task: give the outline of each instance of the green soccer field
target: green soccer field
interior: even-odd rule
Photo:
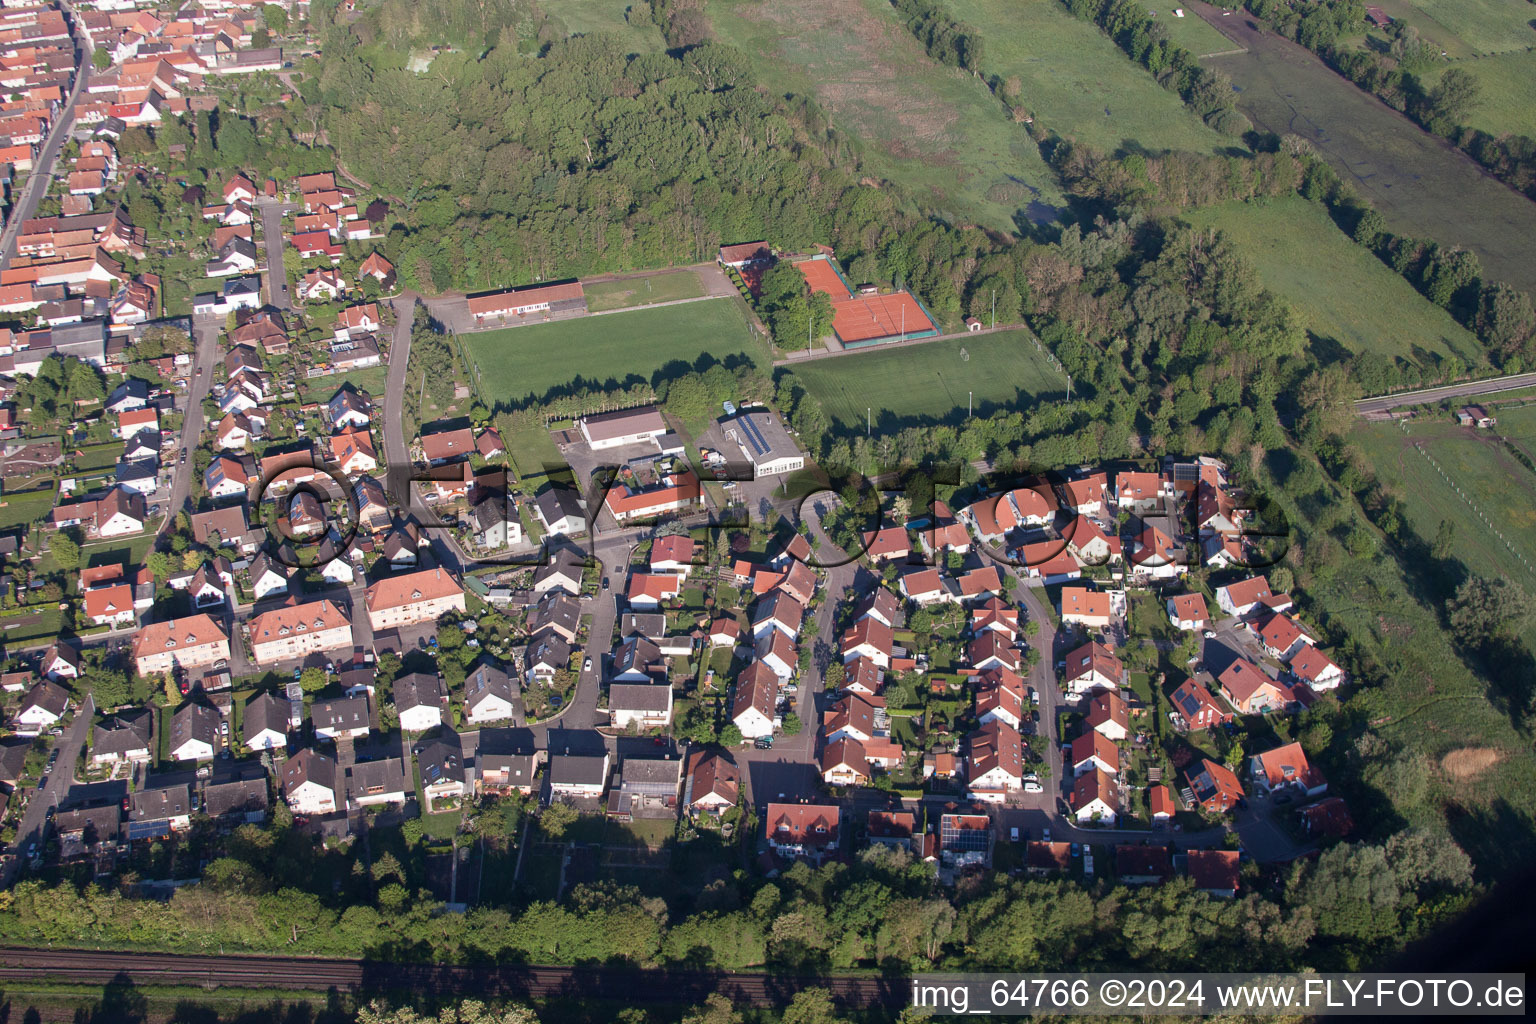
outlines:
[[[616,387],[639,380],[651,382],[659,370],[680,362],[694,368],[700,361],[728,363],[742,356],[765,367],[770,362],[766,343],[752,332],[744,304],[734,296],[672,306],[461,335],[464,347],[477,373],[482,394],[489,405],[516,408],[563,388]]]
[[[969,397],[975,415],[987,415],[1001,409],[1024,407],[1043,398],[1053,398],[1065,395],[1065,378],[1037,351],[1035,339],[1028,331],[1019,330],[967,339],[947,340],[807,362],[790,368],[811,394],[820,400],[828,416],[847,429],[864,428],[867,412],[876,427],[931,421],[953,422],[964,419]]]

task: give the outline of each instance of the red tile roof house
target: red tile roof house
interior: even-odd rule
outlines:
[[[1209,612],[1203,595],[1196,593],[1173,596],[1167,600],[1167,606],[1170,622],[1178,629],[1189,631],[1207,629],[1209,622]]]
[[[805,804],[769,803],[765,817],[766,840],[777,854],[792,857],[813,856],[836,850],[839,844],[840,822],[840,807],[827,804]]]
[[[673,574],[658,574],[634,573],[630,578],[625,595],[632,609],[655,610],[662,602],[675,599],[680,593],[683,577]]]
[[[1090,771],[1101,770],[1113,775],[1118,775],[1119,767],[1119,751],[1114,742],[1100,732],[1089,729],[1072,742],[1068,762],[1072,767],[1074,776],[1080,776]]]
[[[1150,815],[1153,825],[1170,821],[1176,810],[1171,792],[1166,785],[1155,785],[1148,788],[1148,798]]]
[[[1315,691],[1320,692],[1336,688],[1346,679],[1342,669],[1325,654],[1310,644],[1305,644],[1291,659],[1289,667],[1296,678],[1307,684]]]
[[[1282,661],[1287,661],[1305,645],[1315,645],[1316,639],[1308,634],[1302,626],[1289,616],[1277,613],[1271,615],[1254,629],[1268,654]]]
[[[1294,741],[1250,758],[1250,775],[1257,788],[1264,792],[1272,792],[1290,787],[1307,796],[1318,796],[1327,790],[1327,781],[1322,772],[1310,763],[1300,744]]]
[[[1060,683],[1066,691],[1076,697],[1097,690],[1117,690],[1128,681],[1128,677],[1123,665],[1107,646],[1095,642],[1091,642],[1067,654],[1064,659],[1066,664]]]
[[[437,465],[456,459],[467,457],[474,449],[474,439],[471,431],[468,427],[451,430],[422,434],[420,443],[425,457],[430,464]]]
[[[1239,888],[1240,852],[1235,850],[1193,850],[1188,851],[1188,872],[1197,889],[1219,898],[1234,898]]]
[[[1287,702],[1286,693],[1250,662],[1239,659],[1226,669],[1218,679],[1223,694],[1236,710],[1244,714],[1259,714],[1283,708]]]
[[[1186,728],[1208,729],[1229,723],[1233,718],[1232,713],[1218,703],[1207,689],[1194,679],[1187,679],[1170,694],[1170,699]]]
[[[1111,619],[1111,607],[1109,595],[1078,587],[1064,587],[1061,592],[1061,616],[1063,623],[1079,624],[1091,628],[1104,628],[1109,626]]]
[[[1092,821],[1099,821],[1112,827],[1117,821],[1119,808],[1118,793],[1114,777],[1098,768],[1077,777],[1069,798],[1069,803],[1076,821],[1081,824]]]
[[[1085,724],[1091,729],[1103,735],[1112,742],[1119,742],[1128,738],[1128,708],[1126,703],[1116,692],[1100,692],[1091,699],[1085,719]]]
[[[1271,594],[1267,580],[1260,575],[1227,586],[1218,588],[1216,592],[1219,607],[1228,614],[1241,617],[1248,614],[1260,605],[1261,599]]]
[[[691,570],[696,546],[692,537],[672,535],[657,538],[653,544],[649,557],[650,568],[656,572],[674,572],[686,577]]]
[[[1173,870],[1170,849],[1165,846],[1149,846],[1120,844],[1116,846],[1116,871],[1119,882],[1126,885],[1159,884],[1172,878]]]
[[[1236,775],[1224,765],[1206,758],[1187,769],[1187,783],[1196,803],[1208,813],[1223,814],[1232,810],[1245,795]]]
[[[907,559],[912,552],[906,528],[898,526],[885,526],[876,531],[866,531],[863,535],[866,554],[874,563]]]

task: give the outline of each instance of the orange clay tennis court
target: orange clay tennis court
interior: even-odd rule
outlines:
[[[825,293],[831,297],[834,314],[833,331],[845,346],[885,339],[926,335],[935,331],[935,326],[910,293],[903,291],[890,294],[853,294],[831,263],[824,259],[808,259],[796,264],[812,291]]]

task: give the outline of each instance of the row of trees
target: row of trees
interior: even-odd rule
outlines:
[[[869,967],[897,970],[982,969],[1027,971],[1111,966],[1173,971],[1195,961],[1210,970],[1288,969],[1301,965],[1355,970],[1405,938],[1421,935],[1459,907],[1472,885],[1470,862],[1456,846],[1417,832],[1400,832],[1380,844],[1342,845],[1291,868],[1281,886],[1228,901],[1198,893],[1187,879],[1138,890],[1060,881],[1019,881],[1001,876],[964,880],[949,898],[934,891],[931,868],[904,852],[872,848],[850,865],[794,866],[777,880],[717,880],[697,892],[687,912],[614,882],[578,885],[563,903],[535,902],[520,908],[480,906],[460,915],[445,914],[426,890],[411,888],[413,873],[388,856],[365,868],[362,854],[303,850],[309,838],[279,822],[267,831],[243,826],[229,844],[231,853],[209,864],[202,886],[179,889],[167,902],[134,899],[98,887],[24,881],[0,908],[0,937],[15,943],[200,950],[217,948],[464,962],[607,963],[734,969],[761,967],[799,973]],[[273,859],[292,850],[300,859],[339,858],[306,880]],[[340,894],[328,882],[355,860]]]
[[[903,19],[907,27],[924,47],[930,57],[942,64],[978,73],[982,71],[985,50],[983,37],[976,29],[953,18],[945,8],[934,0],[892,0],[893,5]]]

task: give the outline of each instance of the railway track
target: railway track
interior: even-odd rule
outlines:
[[[693,1003],[717,991],[739,1005],[770,1007],[787,1005],[795,993],[812,986],[827,987],[844,1006],[866,1008],[905,1006],[907,982],[903,977],[837,976],[815,977],[650,968],[627,969],[515,965],[444,965],[365,960],[245,955],[174,954],[0,947],[0,982],[45,979],[93,986],[126,979],[137,985],[166,985],[327,991],[333,989],[367,994],[395,990],[437,995],[456,994],[521,998],[565,996],[646,1002]]]

